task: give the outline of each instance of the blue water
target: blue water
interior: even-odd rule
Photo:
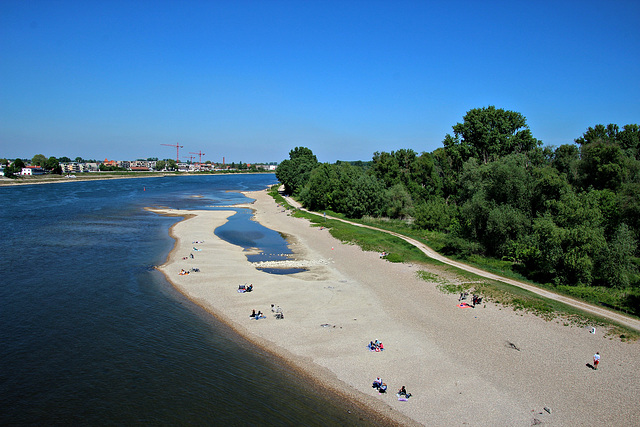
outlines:
[[[0,295],[0,425],[119,425],[232,424],[334,425],[373,424],[367,414],[319,389],[294,370],[232,333],[229,329],[175,291],[152,266],[162,263],[174,244],[167,231],[178,219],[159,216],[143,210],[144,206],[164,206],[181,209],[206,209],[247,201],[238,191],[262,189],[276,181],[275,175],[224,175],[112,180],[12,187],[0,187],[0,233],[2,237]],[[237,239],[260,245],[257,235],[274,231],[248,229],[248,237],[234,230]],[[265,239],[277,247],[265,249],[263,256],[285,253],[286,245],[273,236]],[[244,209],[234,221],[249,215]]]
[[[252,215],[252,211],[248,209],[237,209],[235,215],[229,218],[228,222],[215,230],[215,235],[231,243],[242,247],[248,252],[246,256],[249,261],[255,263],[262,261],[278,261],[291,259],[292,252],[287,243],[284,236],[277,232],[263,226],[259,223],[251,220]],[[306,270],[302,268],[264,268],[263,266],[260,270],[273,274],[292,274]]]

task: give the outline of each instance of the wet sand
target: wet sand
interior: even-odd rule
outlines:
[[[264,191],[246,193],[257,202],[246,206],[254,210],[256,221],[287,236],[295,255],[295,266],[307,267],[308,271],[291,275],[275,275],[260,271],[246,259],[243,249],[217,238],[213,232],[233,211],[188,211],[189,216],[171,228],[176,244],[161,270],[179,290],[247,338],[317,379],[320,383],[370,407],[404,425],[419,424],[433,426],[466,425],[490,426],[569,425],[640,425],[640,344],[606,338],[601,330],[592,335],[587,328],[564,326],[561,321],[549,321],[491,304],[461,310],[457,296],[440,293],[435,284],[418,279],[416,272],[423,269],[438,276],[438,281],[456,280],[455,275],[440,267],[388,263],[376,253],[362,251],[359,247],[340,243],[325,229],[310,226],[308,221],[291,217]],[[388,386],[389,393],[379,394],[370,384],[379,375]],[[377,338],[385,344],[384,352],[370,352],[366,345]],[[404,384],[412,396],[408,401],[399,401],[394,392]],[[586,366],[598,350],[603,358],[597,372]],[[254,309],[264,312],[267,318],[255,321],[248,316]],[[270,305],[281,306],[285,319],[276,319]],[[253,293],[237,293],[239,285],[254,284]],[[185,216],[186,211],[154,210],[159,213]],[[179,270],[199,267],[200,271],[180,276]]]

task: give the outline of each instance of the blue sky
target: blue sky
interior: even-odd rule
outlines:
[[[191,152],[204,152],[203,161],[281,162],[295,146],[309,147],[323,163],[339,160],[370,160],[374,152],[410,148],[419,153],[440,148],[444,137],[469,109],[491,105],[524,114],[534,136],[547,145],[571,143],[591,125],[614,123],[621,125],[640,122],[640,1],[283,1],[139,1],[55,1],[4,0],[0,2],[0,157],[66,156],[102,159],[175,158],[175,149],[160,145],[180,143],[182,160]]]

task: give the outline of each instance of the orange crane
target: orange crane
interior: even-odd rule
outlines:
[[[201,151],[197,152],[189,152],[189,154],[197,154],[199,157],[199,163],[201,163],[201,159],[202,155],[206,155],[206,154],[201,152]]]
[[[177,143],[175,145],[169,144],[162,144],[160,145],[167,146],[175,147],[177,151],[176,162],[179,163],[179,148],[183,148],[185,147],[181,146]]]

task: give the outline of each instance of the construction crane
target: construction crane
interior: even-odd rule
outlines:
[[[167,146],[175,147],[177,151],[176,160],[177,164],[178,163],[180,162],[179,157],[179,149],[184,147],[179,145],[177,142],[175,145],[171,144],[162,144],[160,145]]]
[[[199,157],[199,162],[197,163],[201,164],[202,163],[201,160],[202,155],[206,155],[206,154],[201,152],[201,151],[197,152],[188,152],[191,154],[197,154]]]

